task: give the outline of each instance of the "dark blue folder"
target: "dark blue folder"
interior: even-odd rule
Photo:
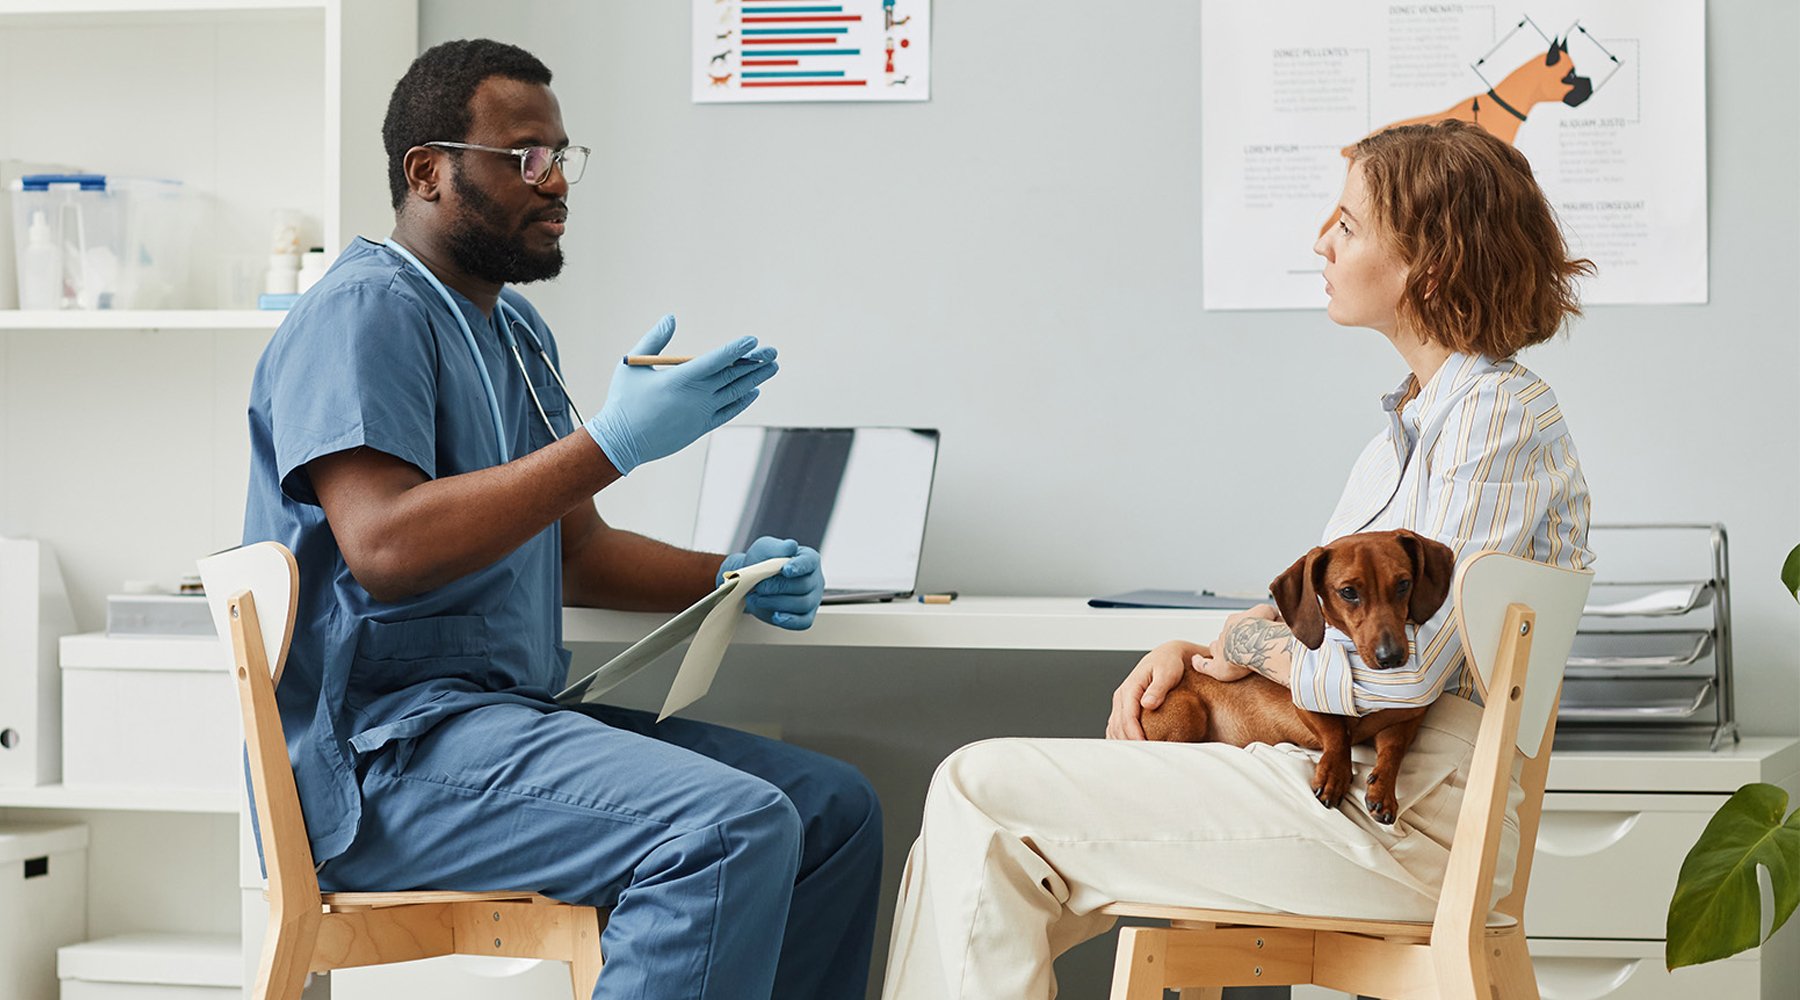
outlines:
[[[1258,605],[1274,603],[1266,598],[1249,598],[1217,595],[1205,590],[1196,591],[1143,589],[1117,594],[1094,597],[1088,600],[1089,606],[1099,608],[1158,608],[1216,610],[1244,610]]]

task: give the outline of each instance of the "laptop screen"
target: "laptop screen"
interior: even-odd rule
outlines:
[[[738,553],[760,536],[791,538],[820,550],[829,590],[911,592],[915,587],[936,458],[938,431],[902,428],[780,428],[728,425],[709,436],[693,542],[695,549]]]

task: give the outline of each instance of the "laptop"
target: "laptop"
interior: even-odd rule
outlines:
[[[820,551],[827,585],[823,603],[878,601],[910,597],[915,591],[939,440],[936,429],[767,427],[727,425],[709,435],[692,547],[703,551],[742,552],[759,536],[790,538]]]

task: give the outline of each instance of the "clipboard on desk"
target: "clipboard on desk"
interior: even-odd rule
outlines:
[[[744,601],[757,584],[779,572],[788,560],[778,557],[725,574],[720,586],[590,673],[557,693],[556,700],[564,705],[592,702],[639,672],[684,641],[692,639],[658,717],[659,722],[705,696],[743,613]]]
[[[1222,610],[1238,611],[1246,610],[1259,605],[1273,605],[1272,599],[1218,595],[1208,590],[1194,591],[1149,589],[1142,589],[1117,594],[1094,597],[1088,600],[1088,606],[1096,608]]]

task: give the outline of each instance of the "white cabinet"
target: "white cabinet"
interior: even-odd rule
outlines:
[[[1668,973],[1663,962],[1666,913],[1681,862],[1717,808],[1744,783],[1767,782],[1786,788],[1794,805],[1800,805],[1800,740],[1754,736],[1711,753],[1703,747],[1680,751],[1556,750],[1551,759],[1543,817],[1524,920],[1545,1000],[1656,1000],[1693,997],[1789,1000],[1800,995],[1800,923],[1792,922],[1765,947],[1725,961]]]

